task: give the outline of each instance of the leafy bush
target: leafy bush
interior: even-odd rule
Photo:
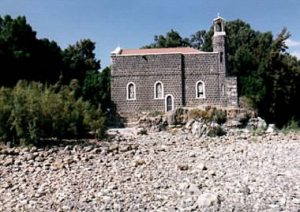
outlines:
[[[218,126],[211,126],[211,127],[208,132],[207,135],[211,137],[214,137],[226,135],[226,133],[221,126],[217,125]]]
[[[299,122],[298,122],[293,118],[288,122],[289,123],[282,128],[282,132],[286,134],[286,133],[291,132],[293,132],[300,131],[300,129]]]
[[[12,105],[10,103],[12,102],[12,98],[10,94],[11,94],[11,90],[6,88],[1,88],[0,91],[0,132],[1,140],[7,140],[11,139],[10,128],[11,127],[8,121],[9,120],[12,109]]]
[[[251,110],[255,110],[255,107],[256,109],[255,103],[252,98],[245,96],[241,96],[239,99],[239,105],[242,109],[243,108]]]
[[[100,108],[96,108],[92,106],[88,102],[75,98],[76,83],[72,82],[72,86],[62,86],[59,88],[56,86],[49,86],[34,82],[30,83],[21,80],[13,89],[3,88],[0,89],[0,139],[3,141],[10,141],[14,144],[18,144],[22,143],[29,144],[36,144],[42,140],[47,139],[81,138],[86,136],[91,132],[98,138],[103,135],[105,128],[105,118]]]
[[[222,110],[216,109],[214,109],[212,115],[212,120],[215,122],[219,124],[221,124],[225,123],[227,118],[226,117],[226,112]]]

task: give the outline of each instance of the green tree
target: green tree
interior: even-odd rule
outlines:
[[[57,81],[60,74],[62,65],[61,50],[55,42],[44,39],[40,40],[36,38],[36,33],[26,21],[26,17],[18,17],[14,19],[7,15],[8,16],[0,17],[0,85],[14,86],[19,79],[35,80],[38,81],[55,83]]]
[[[101,72],[95,71],[88,71],[85,78],[83,83],[82,94],[84,98],[84,99],[89,101],[94,105],[98,106],[100,105],[103,111],[110,107],[110,87],[111,71],[109,67],[104,68]]]
[[[74,79],[78,79],[81,85],[83,83],[83,79],[84,79],[87,72],[91,70],[96,71],[100,68],[100,61],[96,59],[94,51],[95,49],[95,43],[88,39],[77,41],[75,45],[71,45],[63,51],[63,60],[65,67],[63,73],[63,81],[66,83],[70,82],[70,80]]]
[[[265,99],[262,103],[262,109],[264,113],[269,114],[269,119],[274,122],[278,123],[279,127],[285,124],[291,119],[296,118],[299,120],[300,116],[298,99],[299,95],[300,68],[299,63],[296,58],[291,56],[290,54],[286,53],[287,48],[285,42],[291,35],[285,27],[273,41],[271,46],[271,50],[268,58],[269,66],[264,75],[267,90]]]
[[[36,36],[36,32],[34,32],[29,24],[27,24],[25,17],[18,17],[15,19],[13,19],[8,15],[3,17],[5,18],[0,17],[0,47],[1,51],[0,56],[0,64],[1,68],[0,77],[1,84],[12,85],[16,83],[17,79],[22,78],[28,74],[28,75],[32,76],[32,66],[31,62],[33,58],[32,53],[37,41]]]
[[[160,48],[175,47],[190,46],[189,40],[186,38],[182,38],[179,33],[171,29],[171,31],[167,32],[165,36],[163,35],[155,35],[154,38],[154,43],[150,44],[143,47],[141,48]]]
[[[55,41],[50,41],[47,39],[40,39],[42,40],[38,40],[34,54],[34,61],[36,73],[35,74],[32,78],[27,80],[32,80],[50,83],[53,84],[57,82],[63,70],[63,64],[62,51],[61,49]]]
[[[201,49],[203,47],[205,38],[206,32],[205,30],[200,30],[196,32],[197,33],[192,34],[190,40],[189,38],[189,42],[190,46],[196,49]]]

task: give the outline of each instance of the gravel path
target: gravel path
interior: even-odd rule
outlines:
[[[294,134],[268,134],[260,136],[252,136],[248,134],[226,136],[215,138],[206,137],[199,139],[194,139],[180,131],[178,132],[162,132],[153,134],[136,136],[119,142],[101,142],[93,145],[57,147],[52,149],[22,148],[9,148],[0,147],[0,211],[172,211],[300,211],[300,135]]]

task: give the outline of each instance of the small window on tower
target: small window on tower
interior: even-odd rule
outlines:
[[[221,84],[221,96],[225,96],[225,85],[223,84]]]
[[[221,22],[218,22],[216,25],[216,30],[217,32],[221,32],[222,30],[222,26]]]
[[[223,54],[223,52],[220,52],[220,63],[224,62],[223,61],[224,52]]]

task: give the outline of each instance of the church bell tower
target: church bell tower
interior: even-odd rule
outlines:
[[[213,21],[214,34],[212,40],[213,38],[213,51],[219,53],[220,65],[220,72],[226,73],[226,59],[225,54],[226,56],[225,42],[226,36],[224,22],[225,24],[225,20],[221,17],[218,15]]]

